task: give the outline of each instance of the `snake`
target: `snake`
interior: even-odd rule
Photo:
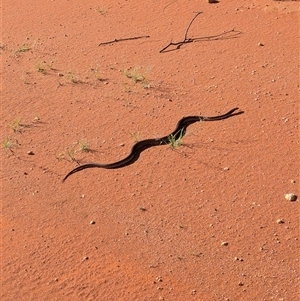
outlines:
[[[214,116],[210,117],[200,116],[192,116],[184,117],[179,120],[174,131],[170,134],[166,136],[159,138],[148,139],[142,140],[134,144],[129,155],[123,159],[119,161],[112,163],[105,164],[97,163],[89,163],[81,165],[75,168],[65,175],[62,181],[63,182],[70,176],[76,173],[85,169],[92,168],[116,169],[120,168],[125,167],[132,164],[138,160],[140,156],[141,152],[151,147],[170,144],[171,140],[176,141],[182,138],[185,134],[188,126],[196,122],[203,121],[214,121],[223,120],[243,113],[245,112],[238,109],[240,108],[235,108],[222,115]]]

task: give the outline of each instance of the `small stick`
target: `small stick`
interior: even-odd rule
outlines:
[[[188,31],[193,22],[196,18],[196,17],[202,13],[203,12],[197,12],[196,14],[189,24],[187,28],[185,33],[184,40],[185,42],[187,39],[187,37]]]
[[[197,12],[196,14],[189,24],[187,28],[184,36],[184,40],[179,42],[173,43],[172,41],[165,47],[159,51],[161,53],[165,51],[168,48],[173,45],[173,46],[177,46],[176,49],[179,49],[183,44],[192,42],[195,40],[191,38],[188,39],[187,37],[188,31],[190,27],[198,15],[199,15],[203,12]]]
[[[125,38],[115,39],[111,41],[105,42],[100,43],[98,46],[110,44],[117,42],[132,40],[140,39],[145,38],[150,38],[150,36],[146,35],[148,36],[141,36],[133,37]]]
[[[161,53],[169,51],[172,51],[172,49],[170,50],[166,50],[171,46],[176,46],[175,50],[176,49],[178,49],[184,44],[185,44],[197,41],[201,41],[217,40],[222,38],[226,39],[227,38],[233,38],[237,35],[241,34],[241,32],[239,31],[235,31],[235,29],[230,30],[228,31],[224,31],[223,33],[212,36],[209,36],[197,38],[187,38],[188,32],[192,24],[198,15],[202,13],[203,12],[197,12],[196,14],[189,24],[185,32],[185,33],[183,41],[177,42],[172,42],[172,41],[166,46],[159,51]],[[226,37],[227,34],[233,32],[233,34],[229,36]]]

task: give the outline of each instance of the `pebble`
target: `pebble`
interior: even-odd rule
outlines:
[[[296,195],[293,193],[287,193],[289,194],[285,194],[285,199],[289,201],[293,202],[297,200],[297,195]]]
[[[235,257],[234,258],[235,261],[239,261],[243,262],[244,261],[243,258]]]
[[[284,220],[282,219],[277,219],[276,223],[277,222],[279,224],[283,224],[284,222]]]
[[[28,151],[27,154],[30,155],[34,155],[34,152],[32,151]]]
[[[226,241],[225,241],[220,244],[223,246],[227,246],[229,243]]]

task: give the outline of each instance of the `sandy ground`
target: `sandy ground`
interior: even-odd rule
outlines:
[[[299,199],[293,202],[285,199],[287,193],[299,194],[299,69],[298,16],[299,2],[262,0],[223,1],[213,4],[203,1],[125,1],[33,0],[29,1],[3,1],[3,31],[1,45],[2,72],[1,149],[1,178],[2,188],[1,229],[2,277],[1,300],[233,300],[296,300],[299,289]],[[160,146],[145,150],[136,163],[117,170],[89,169],[74,174],[63,184],[61,179],[77,165],[90,162],[113,162],[126,157],[135,141],[165,136],[173,131],[182,116],[199,115],[211,116],[225,113],[235,107],[242,109],[245,113],[223,121],[196,123],[189,127],[180,147]],[[183,41],[188,26],[196,13],[201,11],[188,30],[186,38],[194,40],[172,51],[159,52],[171,42]]]

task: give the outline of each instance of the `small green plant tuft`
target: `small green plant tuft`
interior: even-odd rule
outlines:
[[[35,65],[37,66],[35,66],[37,71],[45,75],[47,74],[47,64],[46,66],[45,62],[40,62]]]
[[[16,54],[17,56],[21,53],[23,53],[31,50],[31,46],[27,44],[23,44],[22,46],[18,48],[15,52],[15,56]]]
[[[91,150],[89,144],[85,141],[79,141],[79,150],[82,152],[90,152]]]
[[[75,157],[75,149],[73,148],[71,149],[67,149],[66,154],[67,152],[68,157],[71,162],[76,162],[78,163]]]
[[[76,152],[74,147],[73,147],[69,149],[67,149],[62,153],[60,153],[57,157],[57,159],[62,160],[66,160],[70,162],[77,162],[75,163],[79,164],[77,158],[76,160],[75,154]]]
[[[140,141],[141,136],[140,132],[135,132],[131,133],[131,135],[132,139],[136,142]]]
[[[136,66],[135,67],[123,70],[123,74],[128,78],[132,80],[134,84],[139,83],[141,83],[144,88],[150,88],[150,83],[146,76],[146,73],[148,73],[150,69],[148,68],[146,72],[142,72],[140,67]]]
[[[20,122],[22,121],[19,119],[15,119],[9,126],[13,131],[15,133],[21,133],[23,128],[27,125],[24,124]]]
[[[83,82],[79,77],[79,76],[74,73],[75,72],[69,71],[67,73],[69,79],[71,83],[76,84],[83,83]]]
[[[17,144],[16,140],[11,139],[10,137],[6,137],[4,141],[2,143],[3,148],[6,150],[10,150],[12,152],[14,151],[11,149],[17,146]]]
[[[182,129],[174,135],[170,134],[172,135],[168,136],[168,141],[172,149],[175,149],[181,146],[182,144],[183,133],[183,129]],[[177,136],[178,133],[179,135],[179,137],[175,137]]]
[[[75,162],[78,164],[81,159],[77,159],[76,157],[77,153],[82,152],[92,152],[89,143],[83,140],[82,140],[78,142],[75,142],[72,146],[68,147],[61,153],[55,156],[59,160],[66,160],[70,162]]]

